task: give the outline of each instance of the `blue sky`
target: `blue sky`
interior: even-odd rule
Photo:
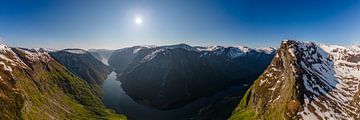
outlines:
[[[2,42],[11,46],[32,47],[63,48],[106,48],[111,49],[137,45],[158,45],[184,43],[192,45],[226,45],[228,46],[245,45],[252,47],[259,47],[272,46],[277,47],[282,39],[294,39],[319,42],[331,44],[339,44],[343,45],[360,44],[360,0],[354,0],[236,0],[145,0],[141,1],[133,0],[37,0],[33,1],[25,0],[0,0],[0,35]],[[143,17],[143,23],[139,25],[135,24],[134,20],[137,15]]]

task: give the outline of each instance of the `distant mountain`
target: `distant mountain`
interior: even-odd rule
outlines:
[[[136,56],[140,56],[137,58],[140,59],[150,52],[152,51],[151,47],[141,46],[135,46],[133,47],[125,48],[117,50],[115,50],[108,60],[109,66],[113,68],[118,75],[119,75],[134,61]],[[142,51],[141,52],[141,53],[138,52]]]
[[[107,76],[112,72],[111,68],[105,65],[93,56],[90,52],[80,49],[63,49],[65,50],[61,50],[50,52],[49,53],[52,57],[60,63],[64,65],[66,68],[79,77],[84,80],[92,87],[99,97],[103,96],[102,95],[102,85]]]
[[[11,48],[4,45],[0,45],[0,101],[1,105],[0,114],[0,119],[4,120],[41,119],[47,120],[52,119],[124,119],[124,116],[120,116],[106,109],[99,98],[95,94],[90,87],[85,81],[80,79],[73,74],[62,65],[53,59],[47,52],[22,48]]]
[[[89,49],[88,51],[96,58],[103,63],[103,64],[108,65],[108,61],[110,57],[114,51],[115,50],[100,49]]]
[[[359,89],[360,77],[360,48],[356,46],[350,47],[346,47],[334,45],[327,45],[310,42],[303,42],[287,40],[282,42],[281,46],[271,64],[262,75],[258,78],[247,92],[230,119],[236,120],[241,119],[303,119],[307,120],[322,119],[360,119],[360,93]]]
[[[110,66],[113,67],[118,74],[118,78],[122,83],[122,87],[127,93],[131,97],[137,102],[160,109],[171,109],[180,107],[201,97],[208,96],[225,89],[229,88],[230,86],[243,84],[248,85],[252,83],[266,68],[275,54],[274,48],[260,49],[253,49],[246,47],[224,47],[220,46],[202,47],[194,47],[184,44],[165,46],[154,47],[156,46],[137,46],[116,50],[110,58],[109,61]]]

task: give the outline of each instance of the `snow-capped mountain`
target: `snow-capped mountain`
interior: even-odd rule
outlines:
[[[133,55],[136,55],[139,51],[144,50],[150,50],[151,52],[152,53],[146,55],[143,60],[144,61],[148,61],[150,60],[158,54],[161,53],[163,54],[166,50],[179,49],[183,49],[189,51],[196,52],[200,53],[200,57],[216,55],[214,56],[225,56],[230,59],[234,59],[238,57],[243,56],[247,54],[257,53],[274,54],[276,50],[277,49],[271,48],[273,47],[261,48],[257,48],[253,49],[245,46],[235,46],[237,47],[230,46],[224,47],[226,46],[206,46],[208,47],[197,46],[193,47],[189,45],[185,44],[176,44],[178,45],[158,46],[137,46],[121,49],[115,51],[115,54],[120,53],[124,53],[124,51],[131,51],[129,52],[130,54],[132,50]]]
[[[233,85],[246,84],[251,84],[266,68],[275,54],[274,49],[253,49],[246,47],[224,47],[220,46],[200,47],[194,47],[184,44],[178,44],[178,45],[147,47],[138,46],[117,50],[113,54],[109,60],[110,66],[114,68],[118,76],[122,83],[122,87],[127,93],[131,97],[140,103],[161,109],[170,109],[180,107],[201,97],[208,96],[220,91],[228,88]]]
[[[303,42],[288,40],[282,41],[282,43],[272,62],[267,69],[254,83],[240,103],[230,119],[303,119],[307,120],[322,119],[360,119],[360,93],[359,89],[360,77],[360,50],[355,47],[346,47],[335,45],[331,45],[319,44],[311,42]]]

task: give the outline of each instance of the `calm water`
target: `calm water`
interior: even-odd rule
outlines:
[[[112,72],[108,77],[103,86],[104,94],[103,101],[106,107],[110,108],[114,110],[118,113],[127,115],[128,119],[139,120],[181,120],[189,118],[192,116],[196,115],[200,108],[216,101],[231,93],[239,90],[239,87],[235,87],[230,89],[226,91],[220,92],[217,94],[210,97],[203,98],[195,101],[181,108],[170,110],[164,111],[148,107],[137,103],[133,100],[125,93],[121,87],[121,82],[116,80],[116,73]]]

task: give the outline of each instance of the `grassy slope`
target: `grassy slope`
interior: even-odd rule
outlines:
[[[26,62],[30,68],[12,67],[14,72],[10,73],[6,71],[0,71],[1,78],[6,80],[8,86],[13,86],[8,88],[3,86],[4,82],[2,82],[0,91],[5,97],[0,96],[0,100],[2,104],[0,116],[0,119],[23,119],[30,120],[34,119],[38,120],[59,119],[76,119],[80,120],[85,119],[126,119],[126,116],[115,114],[115,112],[105,108],[98,96],[97,97],[88,84],[71,73],[58,63],[53,61],[46,63],[38,61]],[[18,50],[17,53],[21,59],[26,60],[25,54]]]
[[[299,107],[299,104],[297,100],[296,85],[296,81],[292,72],[291,61],[295,61],[293,57],[289,56],[287,49],[279,49],[278,53],[280,57],[278,58],[274,58],[271,64],[263,74],[256,80],[252,86],[246,93],[239,104],[237,108],[233,111],[233,115],[228,119],[233,120],[239,120],[269,119],[298,119],[294,114]],[[272,71],[272,76],[268,76],[264,73],[267,71],[271,71],[271,66],[276,69],[281,71],[277,72]],[[275,86],[275,84],[279,84],[282,88],[277,87],[274,91],[268,90]],[[260,80],[267,80],[267,84],[260,85]],[[275,98],[279,95],[279,99],[275,101],[272,101],[275,96]],[[288,47],[282,44],[282,48],[286,48]],[[285,79],[278,79],[283,78]]]

